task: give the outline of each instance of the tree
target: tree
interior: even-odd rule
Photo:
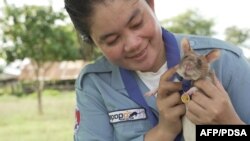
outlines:
[[[52,7],[37,6],[28,6],[20,7],[10,6],[5,1],[4,14],[4,19],[2,24],[3,28],[4,39],[3,39],[5,43],[10,43],[8,47],[5,48],[5,54],[6,60],[11,61],[18,59],[30,58],[32,62],[36,67],[35,71],[36,73],[36,79],[38,99],[38,109],[40,114],[44,113],[43,112],[42,107],[42,94],[44,81],[43,79],[43,75],[46,71],[46,68],[44,69],[45,62],[65,60],[74,60],[80,58],[79,50],[77,42],[76,33],[75,33],[72,25],[64,25],[59,23],[64,21],[66,17],[63,12],[54,12]]]
[[[211,36],[214,34],[215,34],[212,30],[213,24],[214,26],[214,21],[211,19],[206,19],[204,18],[196,12],[194,11],[196,10],[187,10],[187,11],[181,14],[169,19],[164,20],[161,22],[162,26],[172,32],[177,33],[191,34],[198,35],[202,35]]]
[[[250,29],[241,29],[235,26],[231,26],[231,27],[226,28],[225,33],[225,40],[232,43],[236,45],[243,45],[244,42],[248,39],[249,39],[250,35]]]

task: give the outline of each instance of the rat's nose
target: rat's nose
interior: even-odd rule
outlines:
[[[185,71],[190,71],[192,68],[192,66],[190,62],[189,62],[185,64]]]

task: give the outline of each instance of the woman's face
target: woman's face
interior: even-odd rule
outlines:
[[[163,41],[162,39],[161,28],[154,14],[154,0],[151,0],[149,4],[144,0],[106,0],[105,3],[101,3],[96,5],[94,11],[93,17],[91,19],[91,37],[96,45],[101,49],[103,53],[106,57],[112,63],[131,70],[150,71],[157,71],[165,61],[165,54]]]

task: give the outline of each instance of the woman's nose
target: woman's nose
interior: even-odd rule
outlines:
[[[125,51],[128,51],[126,52],[132,51],[138,49],[139,45],[140,46],[142,39],[139,37],[132,33],[130,34],[127,36],[126,35],[125,42]]]

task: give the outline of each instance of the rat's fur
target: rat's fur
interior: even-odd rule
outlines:
[[[199,79],[202,79],[211,78],[212,76],[213,71],[210,68],[210,64],[218,58],[220,54],[219,50],[217,49],[212,50],[212,51],[205,55],[201,55],[194,52],[190,46],[189,41],[185,38],[184,38],[181,43],[182,50],[183,52],[183,56],[181,61],[177,70],[177,73],[181,76],[186,80],[191,80],[195,81]]]
[[[214,72],[210,67],[210,64],[218,58],[220,54],[219,50],[217,49],[212,50],[212,51],[205,55],[201,55],[194,52],[190,46],[188,39],[184,38],[183,38],[181,43],[181,47],[183,52],[183,56],[177,70],[177,73],[185,79],[187,80],[191,80],[193,84],[193,82],[200,79],[209,79],[213,82],[214,82],[213,78]],[[195,134],[196,132],[195,127],[196,129],[195,124],[190,121],[185,115],[182,120],[183,128],[183,134],[185,141],[195,141]],[[192,87],[187,93],[190,95],[195,91],[198,89],[194,87]]]

